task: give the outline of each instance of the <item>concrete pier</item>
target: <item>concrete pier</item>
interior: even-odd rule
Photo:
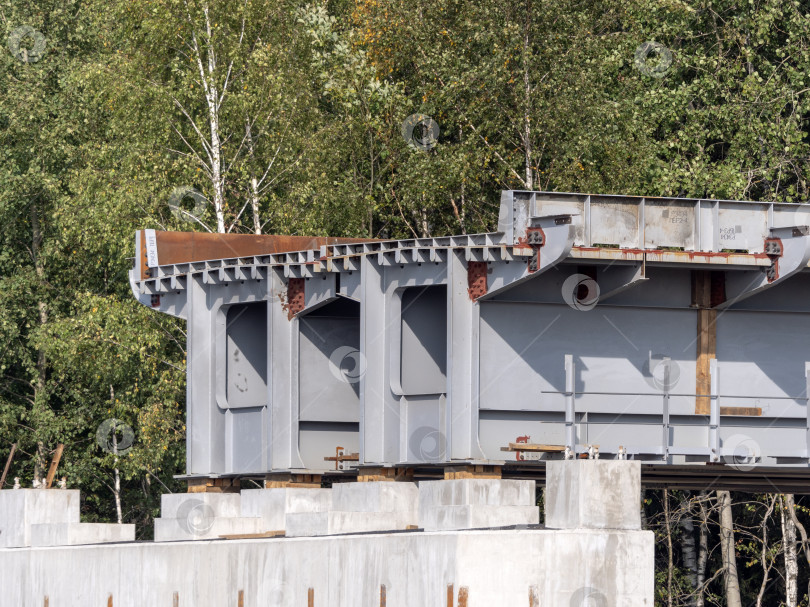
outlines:
[[[536,521],[533,482],[486,479],[414,483],[354,483],[335,486],[332,490],[306,489],[297,494],[265,489],[239,494],[200,494],[164,496],[162,526],[181,528],[181,532],[160,532],[161,537],[199,538],[225,528],[266,530],[283,522],[292,534],[322,536],[187,540],[77,546],[0,548],[0,582],[4,605],[39,606],[43,604],[80,607],[107,604],[123,607],[190,605],[195,607],[258,606],[377,607],[385,604],[406,607],[485,607],[544,606],[652,607],[654,594],[654,533],[639,529],[639,464],[625,461],[574,460],[547,463],[546,528],[406,530],[405,522],[417,518],[426,527],[488,525],[492,527]],[[196,499],[197,514],[187,513],[189,499]],[[191,524],[202,526],[204,534],[187,530]],[[376,524],[393,530],[370,530]],[[367,531],[346,531],[353,525]]]

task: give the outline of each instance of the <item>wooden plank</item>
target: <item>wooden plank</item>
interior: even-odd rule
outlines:
[[[308,591],[308,607],[314,607],[314,588],[309,588]]]
[[[238,607],[244,607],[244,591],[240,589],[238,592]]]
[[[57,446],[55,453],[50,465],[49,470],[47,474],[45,486],[46,489],[50,489],[51,487],[64,449],[64,444],[60,443]]]
[[[240,491],[241,487],[239,479],[231,478],[196,478],[187,480],[187,493],[236,493]]]
[[[447,588],[446,601],[446,607],[454,607],[454,589],[453,584],[448,584]]]
[[[111,593],[108,597],[107,603],[107,607],[114,607],[113,604],[113,596]]]
[[[232,534],[219,535],[219,538],[226,539],[257,539],[262,538],[285,537],[285,530],[276,530],[274,531],[256,533]]]
[[[762,409],[758,407],[724,407],[720,406],[720,415],[727,416],[753,416],[757,417],[762,415]]]
[[[10,467],[13,458],[16,451],[17,443],[13,443],[11,447],[10,453],[7,459],[2,475],[0,478],[0,489],[2,489],[5,483]]]
[[[315,474],[273,474],[265,476],[264,487],[268,489],[275,488],[287,488],[291,487],[298,488],[321,488],[322,484],[322,476]]]
[[[378,468],[362,468],[358,470],[357,482],[383,482],[406,481],[412,481],[414,472],[412,468],[384,467]]]
[[[444,476],[445,480],[473,478],[498,479],[502,478],[502,467],[494,465],[464,465],[460,466],[446,467],[444,470]]]
[[[716,356],[716,329],[717,311],[711,308],[711,272],[701,270],[693,272],[693,304],[697,309],[696,372],[696,392],[695,413],[699,415],[709,415],[711,406],[710,400],[711,384],[710,366],[711,362]]]
[[[512,443],[510,442],[508,447],[501,447],[501,451],[506,451],[510,452],[521,451],[548,452],[565,452],[565,445],[536,444],[528,443]]]

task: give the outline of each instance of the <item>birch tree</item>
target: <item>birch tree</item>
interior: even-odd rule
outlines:
[[[734,520],[732,510],[731,496],[729,492],[724,490],[718,490],[716,494],[718,503],[720,522],[720,536],[726,603],[727,607],[742,607],[736,557],[736,549],[734,537]]]

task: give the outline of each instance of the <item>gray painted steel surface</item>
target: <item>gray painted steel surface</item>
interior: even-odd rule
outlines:
[[[333,245],[314,250],[173,264],[162,262],[149,230],[136,235],[138,256],[130,277],[134,296],[146,305],[188,321],[188,474],[207,475],[334,469],[325,459],[342,447],[345,453],[359,452],[360,465],[389,465],[562,457],[562,453],[501,451],[515,441],[568,447],[570,455],[598,445],[600,455],[671,464],[725,462],[740,468],[762,465],[807,466],[810,461],[810,420],[807,393],[810,340],[809,205],[505,191],[496,233]],[[701,303],[697,282],[712,286]]]

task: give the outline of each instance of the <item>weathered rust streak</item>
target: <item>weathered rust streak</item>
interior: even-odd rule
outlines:
[[[538,590],[536,586],[529,586],[529,607],[540,607],[539,597]]]
[[[371,242],[377,239],[318,237],[275,235],[253,235],[188,232],[175,232],[155,231],[159,263],[163,265],[176,264],[210,260],[245,257],[320,249],[324,246]],[[145,267],[145,243],[142,254],[142,267]],[[145,242],[143,233],[141,243]]]
[[[287,304],[288,319],[292,320],[295,315],[303,310],[305,306],[305,278],[289,278],[287,288]]]
[[[314,588],[309,588],[308,591],[308,607],[314,607]]]
[[[447,597],[446,603],[446,607],[454,607],[454,589],[453,584],[448,584],[447,589],[446,597]]]
[[[387,597],[387,592],[386,587],[384,584],[380,586],[380,607],[386,607]]]
[[[467,268],[468,272],[468,292],[470,299],[474,301],[487,293],[487,276],[488,264],[485,262],[478,262],[470,261]]]
[[[468,599],[468,588],[464,586],[459,588],[458,597],[458,607],[467,607]]]

